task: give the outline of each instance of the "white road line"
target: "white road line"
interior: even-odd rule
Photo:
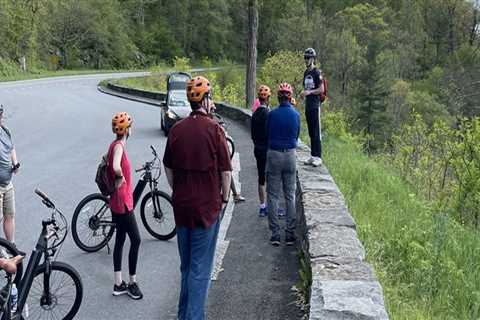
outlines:
[[[232,218],[235,205],[234,204],[233,197],[230,197],[230,199],[225,210],[225,213],[221,222],[216,248],[214,266],[211,278],[213,281],[217,280],[220,273],[223,269],[222,264],[228,248],[230,241],[226,239],[226,237]],[[235,186],[237,190],[237,192],[241,193],[241,184],[239,180],[239,173],[241,169],[240,164],[240,155],[236,152],[232,160],[233,170],[233,178],[235,182]]]

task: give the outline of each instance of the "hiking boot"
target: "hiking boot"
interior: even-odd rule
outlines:
[[[286,214],[284,209],[280,207],[279,206],[277,213],[278,218],[280,219],[284,219]]]
[[[310,157],[308,160],[304,161],[304,164],[307,165],[312,165],[312,164],[314,161],[315,160],[314,157]]]
[[[260,208],[259,211],[259,217],[266,217],[268,213],[267,211],[267,207],[263,207],[265,208]]]
[[[139,300],[143,298],[143,295],[137,283],[136,282],[132,282],[134,283],[129,284],[127,288],[127,292],[130,297],[135,300]]]
[[[126,281],[121,281],[123,282],[119,285],[117,286],[115,283],[113,290],[113,295],[116,296],[122,295],[127,293],[127,286],[125,282]]]
[[[272,235],[270,239],[270,243],[274,246],[279,246],[280,244],[280,236],[278,235]]]
[[[291,234],[287,234],[285,239],[285,243],[287,246],[291,246],[295,244],[296,239],[295,235]]]
[[[322,165],[323,163],[322,159],[318,157],[316,157],[312,163],[312,166],[317,167]]]

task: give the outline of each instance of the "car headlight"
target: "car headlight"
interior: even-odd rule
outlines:
[[[177,119],[178,117],[175,113],[170,110],[169,109],[166,113],[167,117],[173,119]]]

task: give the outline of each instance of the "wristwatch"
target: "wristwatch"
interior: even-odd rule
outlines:
[[[228,204],[227,203],[229,202],[227,198],[227,200],[223,199],[222,198],[222,203]]]

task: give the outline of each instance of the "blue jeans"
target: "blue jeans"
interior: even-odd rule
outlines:
[[[177,240],[181,265],[180,264],[181,276],[181,287],[178,310],[178,320],[201,320],[205,319],[205,308],[212,271],[216,245],[220,222],[218,221],[207,229],[199,227],[192,230],[184,227],[177,227]]]

